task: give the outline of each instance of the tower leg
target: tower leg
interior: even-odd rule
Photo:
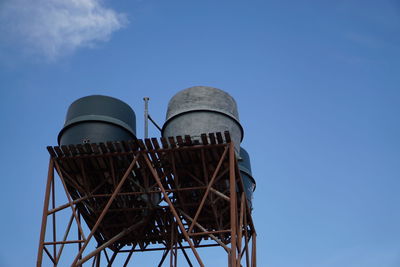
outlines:
[[[48,210],[51,191],[51,184],[54,183],[54,163],[53,159],[50,159],[49,163],[47,181],[46,186],[44,203],[42,219],[42,224],[41,228],[39,245],[37,261],[37,267],[41,267],[43,258],[44,242],[47,224]]]
[[[236,190],[235,167],[235,163],[234,146],[232,141],[229,145],[229,161],[230,193],[230,213],[231,235],[231,244],[230,261],[231,267],[236,267],[236,247],[237,237],[236,239],[237,232],[236,225],[237,215]]]

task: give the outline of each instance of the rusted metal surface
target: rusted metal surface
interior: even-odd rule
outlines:
[[[164,139],[151,139],[72,146],[54,147],[47,148],[51,157],[46,188],[37,266],[43,266],[43,255],[47,255],[46,260],[56,267],[63,258],[62,252],[74,245],[76,254],[70,261],[71,266],[101,266],[105,263],[111,266],[115,259],[124,255],[124,266],[135,266],[135,253],[150,251],[165,251],[160,257],[160,265],[178,266],[181,260],[192,267],[188,253],[194,255],[196,266],[204,266],[199,248],[220,246],[228,253],[228,264],[233,267],[248,266],[256,266],[255,230],[248,204],[245,200],[244,187],[240,177],[233,145],[228,132],[223,133],[203,135],[204,143],[193,142],[189,136]],[[69,202],[56,206],[54,183],[59,177]],[[57,216],[61,212],[67,212],[69,207],[71,214],[67,228],[56,236],[56,225],[61,223]],[[76,240],[70,234],[71,226],[78,232]],[[94,240],[98,244],[95,249],[88,244]],[[58,178],[53,175],[56,169]]]

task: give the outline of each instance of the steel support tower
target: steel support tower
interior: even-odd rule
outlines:
[[[170,138],[135,140],[128,142],[112,142],[93,144],[47,147],[50,156],[37,261],[37,267],[46,266],[66,266],[112,266],[116,258],[123,258],[124,266],[135,266],[135,253],[144,253],[148,251],[161,251],[158,266],[204,266],[200,248],[207,247],[222,247],[227,256],[227,267],[256,267],[256,233],[237,162],[233,143],[228,132],[211,134],[201,134],[201,141],[194,141],[189,136]],[[55,186],[56,181],[62,185],[60,198],[60,188]],[[58,199],[66,201],[62,205]]]

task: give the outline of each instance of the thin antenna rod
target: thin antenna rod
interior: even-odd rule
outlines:
[[[144,110],[144,137],[147,138],[148,138],[148,117],[149,119],[148,110],[148,103],[150,98],[148,97],[144,97],[143,99],[145,103]]]

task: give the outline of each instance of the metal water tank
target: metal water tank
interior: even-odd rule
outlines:
[[[246,197],[248,201],[250,208],[252,208],[252,204],[253,192],[254,192],[256,187],[256,183],[253,177],[252,176],[250,160],[250,157],[247,151],[242,147],[241,146],[240,153],[240,158],[239,156],[238,163],[240,172],[244,186]]]
[[[236,101],[228,93],[216,88],[204,86],[197,86],[188,88],[177,93],[169,102],[167,111],[166,120],[162,129],[162,137],[190,135],[195,140],[199,140],[202,133],[220,132],[229,131],[232,139],[234,142],[237,154],[240,149],[240,144],[243,138],[244,131],[239,121],[239,118]]]
[[[90,95],[79,99],[75,101],[69,106],[64,126],[58,136],[58,141],[59,145],[63,145],[89,143],[97,143],[111,141],[118,141],[136,139],[136,120],[135,113],[129,105],[118,99],[112,97],[100,95]]]

